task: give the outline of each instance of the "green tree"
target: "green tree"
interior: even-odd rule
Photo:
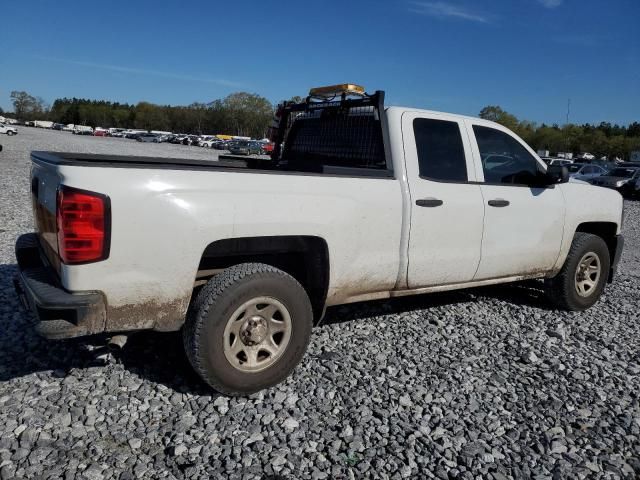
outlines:
[[[228,95],[222,103],[228,114],[234,134],[245,136],[262,137],[266,134],[268,126],[273,115],[273,107],[267,99],[258,95],[244,92],[240,92]]]
[[[205,125],[205,121],[207,110],[207,105],[203,103],[195,102],[188,106],[189,108],[196,133],[203,134]]]
[[[609,149],[608,140],[604,132],[598,130],[594,130],[589,133],[585,133],[583,141],[584,150],[590,152],[598,158],[608,155]]]
[[[626,134],[630,137],[640,137],[640,123],[638,122],[633,122],[628,126]]]
[[[552,152],[557,152],[562,150],[563,138],[562,133],[557,126],[548,126],[544,124],[537,128],[530,143],[533,148],[537,150],[541,149],[548,150]]]
[[[498,106],[485,106],[480,112],[480,118],[481,118],[498,123],[510,129],[515,131],[517,128],[519,123],[517,118],[513,115],[508,113]]]
[[[37,104],[37,99],[24,91],[11,91],[10,96],[14,109],[14,113],[18,119],[22,120],[27,118],[32,113],[34,109]]]
[[[135,108],[135,127],[147,130],[167,130],[169,127],[169,120],[162,107],[146,102],[140,102]]]

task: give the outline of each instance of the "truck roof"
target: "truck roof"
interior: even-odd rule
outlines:
[[[476,123],[479,123],[496,126],[503,128],[505,128],[496,122],[483,119],[479,117],[469,116],[447,112],[423,109],[413,107],[395,106],[389,106],[384,109],[389,114],[393,113],[400,114],[408,111],[422,113],[430,115],[439,115],[460,120],[470,120]]]

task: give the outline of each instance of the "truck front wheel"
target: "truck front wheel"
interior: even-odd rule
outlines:
[[[599,236],[587,233],[578,232],[575,236],[565,263],[557,276],[545,281],[548,296],[558,308],[571,311],[583,311],[596,303],[602,294],[608,278],[610,267],[610,257],[608,248],[604,240]]]
[[[272,266],[256,263],[248,263],[230,267],[210,280],[199,293],[188,314],[183,334],[185,350],[192,366],[208,385],[224,394],[237,395],[250,394],[277,384],[288,376],[304,355],[311,333],[313,316],[310,301],[304,288],[290,275]]]

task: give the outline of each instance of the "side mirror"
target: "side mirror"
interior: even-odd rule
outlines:
[[[549,184],[567,183],[569,180],[569,172],[567,166],[555,165],[549,165],[546,172],[546,178]]]

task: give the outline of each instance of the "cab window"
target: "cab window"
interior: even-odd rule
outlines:
[[[420,177],[433,180],[447,182],[466,182],[468,179],[465,154],[459,126],[457,122],[419,118],[414,120],[413,125],[418,157]]]
[[[516,139],[501,131],[488,127],[474,125],[473,129],[478,144],[484,173],[485,183],[527,185],[534,183],[539,175],[539,168],[537,160]]]

